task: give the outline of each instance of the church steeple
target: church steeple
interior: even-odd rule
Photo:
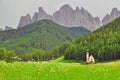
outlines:
[[[95,63],[95,59],[94,59],[93,55],[91,55],[89,54],[89,50],[87,48],[86,55],[86,62],[89,63]]]

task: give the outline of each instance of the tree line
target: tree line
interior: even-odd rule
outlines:
[[[10,51],[6,51],[5,49],[1,49],[1,51],[0,55],[4,56],[0,58],[0,60],[12,60],[13,57],[17,54],[17,58],[18,57],[23,61],[29,61],[27,60],[36,61],[41,61],[54,59],[60,56],[64,55],[64,58],[68,60],[85,60],[86,50],[89,49],[90,54],[92,54],[95,58],[96,60],[101,61],[109,60],[120,59],[120,18],[119,18],[117,19],[116,19],[112,22],[108,24],[103,26],[92,33],[88,34],[84,35],[86,36],[81,36],[74,40],[70,42],[66,42],[64,43],[60,46],[53,49],[53,48],[49,50],[45,50],[38,48],[30,48],[24,47],[15,49]],[[7,54],[14,54],[14,56],[11,56]],[[10,59],[7,57],[10,56]],[[15,53],[16,51],[17,53]]]
[[[86,50],[89,49],[90,54],[92,54],[95,58],[96,60],[101,61],[109,60],[120,59],[120,18],[116,19],[112,22],[98,29],[92,33],[88,34],[84,36],[82,36],[76,39],[71,42],[66,44],[67,47],[66,47],[64,51],[58,53],[63,53],[65,58],[66,59],[70,59],[70,60],[72,59],[79,60],[77,59],[81,60],[85,60],[85,58]]]

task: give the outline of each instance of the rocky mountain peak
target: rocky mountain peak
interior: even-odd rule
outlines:
[[[38,13],[36,12],[35,11],[34,15],[32,19],[32,22],[34,22],[45,19],[50,19],[51,21],[52,17],[53,16],[48,15],[44,10],[42,7],[39,7]]]
[[[73,10],[72,7],[67,4],[66,4],[62,6],[59,11],[64,10]]]
[[[109,13],[111,14],[107,14],[103,19],[102,22],[104,25],[112,21],[116,18],[120,17],[120,10],[119,12],[117,8],[113,8],[111,12]]]
[[[81,9],[82,11],[86,11],[82,6]]]
[[[39,7],[39,11],[44,11],[42,7]]]
[[[59,24],[65,26],[70,26],[68,27],[72,26],[72,24],[74,21],[74,11],[71,6],[67,5],[63,5],[59,10],[60,11],[55,12],[53,15],[53,21],[54,21]]]
[[[61,25],[68,27],[72,27],[83,26],[88,29],[92,31],[99,27],[101,23],[101,22],[98,17],[96,18],[92,16],[89,12],[82,7],[81,6],[81,10],[79,7],[75,7],[77,8],[74,10],[73,9],[70,5],[66,4],[64,5],[57,11],[52,15],[48,15],[41,6],[40,8],[39,6],[39,8],[38,12],[35,12],[33,17],[32,18],[32,23],[40,20],[47,19],[51,20]],[[22,27],[27,24],[30,23],[31,23],[31,19],[29,18],[28,20],[29,15],[21,17],[19,24],[19,26],[23,26]]]
[[[31,17],[28,13],[26,16],[22,16],[20,19],[18,26],[18,28],[23,27],[26,25],[31,23],[32,22]]]
[[[111,15],[113,13],[117,13],[118,11],[118,9],[117,8],[113,8],[112,11]]]
[[[96,25],[100,24],[98,25],[101,26],[102,26],[102,23],[99,17],[97,17],[99,16],[95,17],[95,21],[97,24]]]
[[[85,8],[81,7],[81,12],[85,12],[89,13]]]
[[[94,18],[96,19],[94,20],[101,21],[99,17],[98,16]]]
[[[79,7],[76,7],[75,12],[80,12],[80,11]]]
[[[114,19],[120,16],[120,14],[117,8],[113,8],[111,14],[112,18]]]
[[[39,13],[35,12],[32,18],[32,23],[37,21],[38,15],[38,14]]]
[[[67,4],[64,5],[60,8],[58,12],[61,13],[68,13],[66,12],[70,13],[68,12],[73,12],[73,11],[72,7]]]
[[[47,15],[48,14],[44,11],[42,7],[39,7],[38,13],[41,14]]]
[[[27,14],[26,17],[31,18],[30,14]]]
[[[6,26],[5,27],[5,31],[8,31],[14,29],[12,27]]]

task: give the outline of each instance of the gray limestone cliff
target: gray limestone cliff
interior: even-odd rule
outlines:
[[[102,25],[101,21],[100,21],[99,17],[94,17],[86,10],[82,7],[80,10],[79,7],[76,7],[76,8],[74,11],[71,6],[67,5],[63,5],[61,8],[52,15],[48,15],[43,9],[41,6],[38,11],[39,12],[35,12],[32,18],[32,20],[30,16],[31,15],[22,16],[19,23],[18,28],[21,27],[25,26],[26,25],[40,20],[47,19],[51,20],[57,23],[58,24],[68,27],[72,27],[83,26],[88,29],[92,31],[97,29],[98,27]]]
[[[74,10],[68,5],[65,5],[61,7],[59,11],[58,11],[53,14],[53,20],[57,23],[64,26],[71,27],[79,26],[83,26],[88,29],[92,31],[97,29],[98,27],[102,25],[101,21],[100,21],[99,17],[94,17],[86,10],[82,7],[80,10],[79,7],[75,7],[77,8]]]
[[[49,19],[52,20],[52,16],[47,14],[43,9],[42,7],[39,7],[39,11],[34,13],[34,15],[32,19],[32,22],[34,22],[45,19]]]
[[[26,16],[22,16],[19,21],[18,28],[24,27],[26,25],[31,23],[32,22],[31,17],[28,13]]]
[[[108,14],[104,17],[102,21],[103,25],[105,25],[112,21],[116,18],[120,17],[120,10],[119,12],[117,8],[113,8],[110,14]]]

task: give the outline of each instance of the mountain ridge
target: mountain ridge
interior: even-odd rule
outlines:
[[[47,19],[51,20],[57,23],[58,24],[62,25],[63,26],[71,27],[78,26],[83,26],[88,29],[92,31],[96,29],[100,26],[101,26],[101,22],[98,16],[97,18],[92,16],[89,12],[82,7],[81,8],[80,10],[79,7],[76,7],[75,11],[74,9],[73,11],[72,7],[67,4],[65,5],[63,5],[59,10],[54,13],[52,14],[54,15],[50,15],[45,12],[42,7],[39,7],[39,8],[38,12],[35,12],[31,20],[28,20],[28,16],[25,16],[26,21],[25,23],[24,18],[23,20],[21,16],[21,19],[19,21],[18,28],[20,27],[24,27],[24,26],[29,23],[26,22],[31,22],[28,24],[32,23],[33,22],[39,21],[37,20]],[[19,25],[21,23],[23,22],[23,24],[21,25]],[[27,17],[27,20],[26,18]]]
[[[117,8],[113,8],[111,12],[104,17],[102,21],[103,25],[105,25],[111,22],[115,19],[120,17],[120,12]]]
[[[100,27],[100,26],[105,25],[110,22],[114,20],[116,18],[120,17],[120,12],[117,8],[113,8],[111,12],[104,17],[103,18],[101,21],[100,19],[97,15],[97,17],[93,17],[87,10],[82,7],[81,6],[81,10],[79,7],[76,7],[74,10],[70,5],[66,4],[62,6],[59,10],[55,12],[51,15],[47,14],[42,7],[39,7],[38,12],[35,12],[32,18],[28,13],[26,16],[22,16],[19,21],[18,28],[23,27],[28,24],[33,23],[40,20],[47,19],[51,20],[57,23],[58,24],[68,27],[73,27],[82,26],[89,30],[93,31]]]

